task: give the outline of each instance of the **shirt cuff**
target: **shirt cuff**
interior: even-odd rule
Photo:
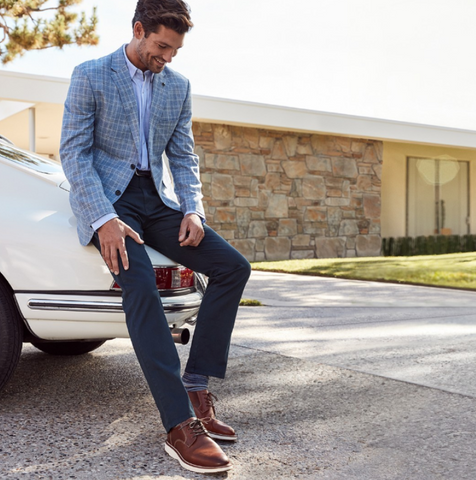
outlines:
[[[199,213],[195,211],[188,211],[183,215],[185,216],[191,214],[196,214],[201,219],[202,223],[206,223],[206,218],[205,218]]]
[[[96,231],[102,226],[106,223],[114,218],[118,218],[118,215],[115,213],[111,213],[103,216],[91,224],[91,227]]]

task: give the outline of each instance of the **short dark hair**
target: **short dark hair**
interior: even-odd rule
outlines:
[[[186,34],[193,26],[190,15],[191,11],[189,5],[182,0],[138,0],[132,24],[133,28],[136,22],[140,22],[143,26],[146,38],[151,33],[156,33],[160,25],[164,26],[171,29],[180,34]]]

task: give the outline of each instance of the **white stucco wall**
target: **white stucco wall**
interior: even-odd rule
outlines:
[[[458,160],[470,162],[470,233],[476,233],[476,149],[468,149],[393,142],[384,142],[382,178],[381,219],[381,231],[382,237],[400,237],[406,235],[406,202],[407,198],[406,187],[406,166],[408,157],[437,157],[443,155],[448,155]]]

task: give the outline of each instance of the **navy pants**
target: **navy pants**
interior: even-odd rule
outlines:
[[[197,247],[181,247],[177,241],[183,214],[166,206],[159,197],[151,178],[134,176],[123,195],[114,205],[119,218],[137,232],[146,244],[173,260],[197,272],[203,273],[209,277],[209,283],[202,301],[192,342],[190,354],[186,367],[186,372],[224,378],[226,369],[231,336],[240,299],[250,273],[250,264],[244,257],[209,227],[204,224],[205,236]],[[120,264],[120,275],[113,275],[123,292],[122,296],[127,326],[134,349],[160,413],[164,427],[168,431],[178,424],[195,415],[181,380],[180,361],[173,341],[156,286],[153,268],[144,247],[127,236],[126,243],[130,266],[126,272]],[[96,234],[92,242],[99,248],[99,242]]]

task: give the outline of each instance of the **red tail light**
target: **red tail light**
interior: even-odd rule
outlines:
[[[158,290],[170,290],[193,287],[195,284],[194,273],[192,270],[182,266],[178,266],[176,267],[166,267],[154,268],[156,283]],[[111,289],[116,290],[120,290],[120,287],[115,281]]]
[[[193,271],[185,267],[181,266],[180,267],[166,268],[154,268],[157,288],[160,290],[164,290],[186,288],[194,287],[194,276]]]

